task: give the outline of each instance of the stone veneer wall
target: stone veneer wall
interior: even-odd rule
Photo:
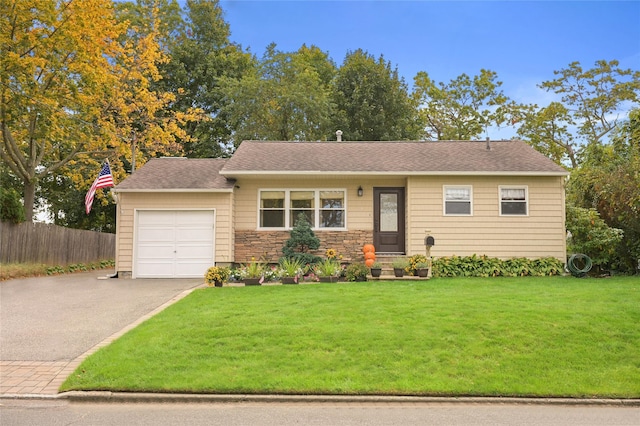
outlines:
[[[277,263],[282,254],[282,248],[290,236],[290,231],[235,231],[235,263],[249,262],[253,258],[271,263]],[[338,254],[343,256],[343,260],[347,262],[364,262],[362,248],[364,244],[372,243],[373,238],[372,231],[358,230],[354,231],[330,231],[314,232],[321,242],[320,248],[312,254],[324,257],[326,249],[332,248],[336,250]]]

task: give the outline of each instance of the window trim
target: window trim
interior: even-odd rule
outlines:
[[[348,192],[346,188],[258,188],[257,195],[257,230],[263,230],[272,231],[285,230],[287,231],[292,229],[290,218],[290,214],[291,210],[306,210],[304,209],[292,209],[291,204],[291,192],[314,192],[314,208],[309,210],[313,211],[315,223],[311,224],[314,231],[347,231],[347,196]],[[280,191],[285,193],[284,206],[284,227],[265,227],[261,226],[261,196],[262,192],[271,192],[273,191]],[[344,227],[320,227],[321,215],[322,211],[331,209],[322,208],[320,204],[320,193],[325,191],[332,192],[343,192],[343,205],[342,209],[334,209],[343,211],[344,219]]]
[[[442,207],[443,216],[452,217],[468,217],[473,216],[474,209],[473,208],[473,185],[443,185],[442,194],[443,198]],[[455,189],[457,188],[463,188],[469,190],[469,200],[465,201],[447,200],[446,196],[447,194],[447,189]],[[446,208],[447,202],[460,203],[469,203],[470,210],[468,214],[466,213],[447,213]]]
[[[499,216],[504,217],[529,217],[529,207],[530,201],[529,196],[528,185],[498,185],[498,202]],[[503,204],[502,193],[503,188],[504,190],[512,189],[524,189],[524,201],[520,201],[508,200],[505,202],[519,202],[525,204],[525,214],[515,214],[503,213],[502,202]]]

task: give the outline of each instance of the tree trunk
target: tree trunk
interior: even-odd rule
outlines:
[[[33,222],[34,205],[35,199],[35,181],[26,181],[24,185],[24,192],[23,196],[24,200],[24,206],[25,220],[28,224]]]

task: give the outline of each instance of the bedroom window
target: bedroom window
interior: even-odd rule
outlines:
[[[451,216],[466,216],[472,214],[472,186],[444,186],[443,190],[444,192],[444,215]]]
[[[528,215],[528,192],[527,187],[499,187],[500,195],[500,215]]]
[[[261,190],[259,203],[259,228],[280,228],[289,229],[294,227],[300,212],[305,215],[313,228],[317,229],[330,228],[345,228],[345,190]]]

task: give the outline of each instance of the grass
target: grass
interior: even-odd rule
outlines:
[[[216,393],[351,394],[451,395],[640,398],[640,280],[636,277],[618,277],[606,279],[577,279],[569,277],[434,279],[427,282],[385,282],[318,285],[210,288],[198,290],[85,360],[62,386],[62,390],[91,390]]]
[[[38,263],[6,263],[1,265],[0,266],[0,281],[17,278],[21,278],[45,275],[49,265]]]
[[[42,263],[10,263],[0,264],[0,281],[20,278],[24,278],[49,275],[54,275],[67,273],[80,272],[99,269],[110,268],[114,266],[115,262],[111,260],[105,260],[86,264],[82,263],[77,263],[64,266],[56,265],[50,265]]]

